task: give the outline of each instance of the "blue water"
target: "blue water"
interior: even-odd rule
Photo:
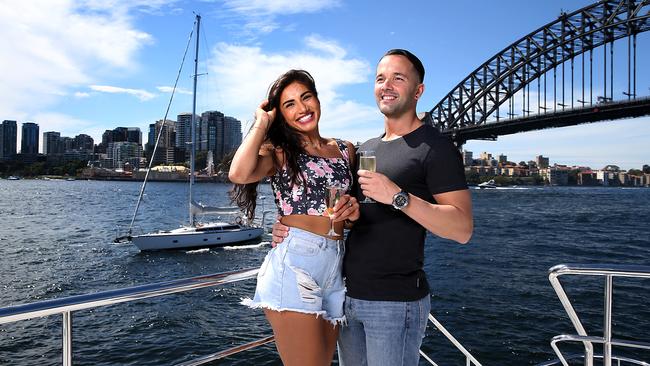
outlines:
[[[547,279],[547,268],[560,263],[650,264],[650,189],[591,188],[552,188],[473,190],[475,234],[467,246],[431,237],[427,240],[425,265],[433,291],[432,312],[483,365],[530,365],[555,357],[548,342],[559,333],[575,333]],[[113,244],[117,226],[128,225],[140,185],[132,182],[0,180],[0,307],[260,265],[269,245],[243,249],[140,253],[131,244]],[[238,305],[239,298],[253,294],[254,280],[231,285],[110,306],[74,313],[74,360],[77,365],[171,365],[271,334],[261,313]],[[0,365],[58,365],[61,361],[61,318],[57,316],[0,325]],[[619,280],[615,282],[614,337],[650,341],[645,331],[650,322],[650,310],[645,299],[650,295],[650,281]],[[175,227],[187,221],[187,187],[183,183],[149,183],[137,224],[142,231]],[[563,281],[588,332],[598,335],[602,332],[602,281],[597,278],[571,278]],[[429,328],[422,349],[440,365],[465,365],[465,361],[438,331]],[[275,365],[280,363],[271,344],[227,359],[218,364],[245,365]],[[207,205],[225,205],[228,186],[219,184],[197,184],[195,197]],[[580,348],[562,347],[576,352]]]

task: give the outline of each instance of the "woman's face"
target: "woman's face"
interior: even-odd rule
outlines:
[[[316,95],[300,82],[294,81],[283,90],[280,96],[280,112],[289,126],[294,129],[301,132],[308,132],[316,130],[320,116],[320,103]]]

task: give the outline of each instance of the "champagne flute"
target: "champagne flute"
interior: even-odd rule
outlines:
[[[360,151],[359,169],[374,172],[376,171],[376,157],[374,151],[370,150],[366,150],[364,151]],[[369,197],[365,197],[361,203],[375,203],[375,201]]]
[[[334,207],[344,193],[344,191],[341,187],[337,186],[329,186],[325,189],[327,190],[326,195],[326,204],[327,208],[326,211],[330,219],[330,229],[327,234],[329,236],[336,236],[340,235],[334,230],[333,214],[334,216]]]

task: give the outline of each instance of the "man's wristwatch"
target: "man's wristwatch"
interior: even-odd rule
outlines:
[[[400,210],[404,209],[409,203],[409,195],[406,191],[402,190],[401,191],[397,193],[393,196],[392,205],[395,209]]]

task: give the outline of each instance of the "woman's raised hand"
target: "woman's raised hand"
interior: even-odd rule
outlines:
[[[256,127],[264,129],[264,131],[268,132],[268,130],[275,118],[276,110],[275,108],[270,111],[266,111],[264,108],[269,104],[267,99],[260,104],[256,110],[255,115],[255,121]]]

